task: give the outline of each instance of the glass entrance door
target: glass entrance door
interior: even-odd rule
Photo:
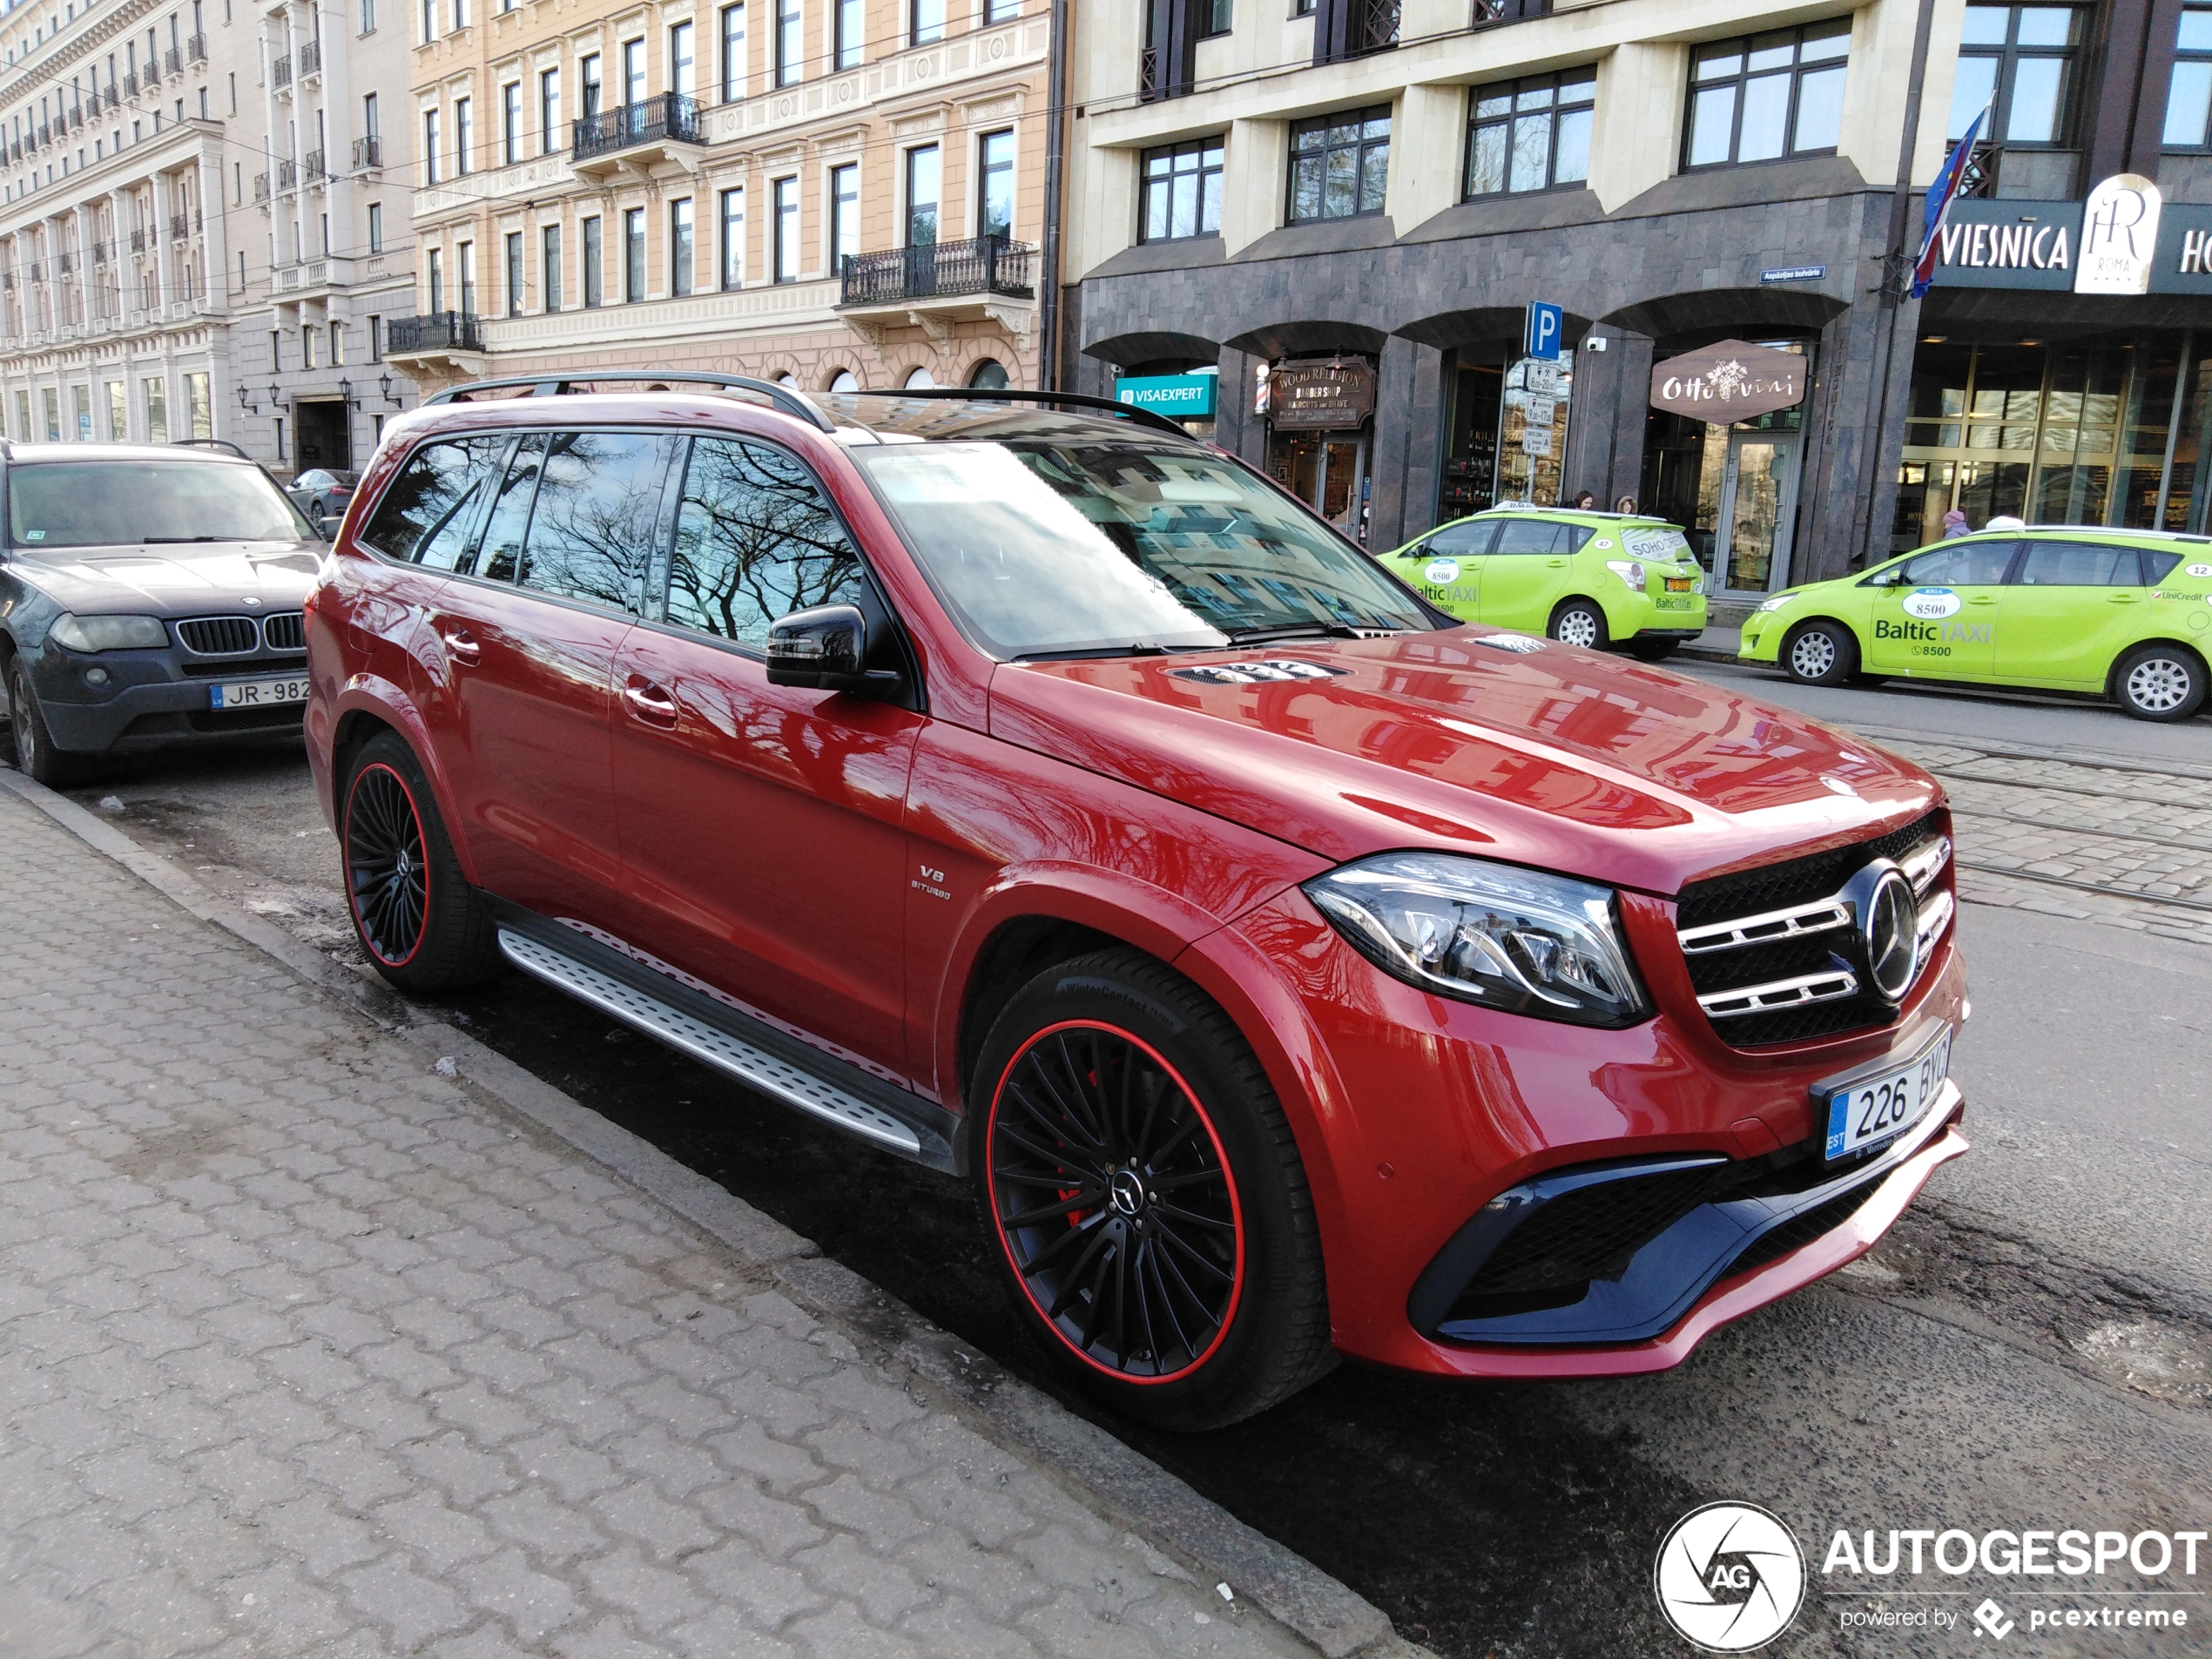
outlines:
[[[1352,538],[1363,541],[1366,441],[1363,433],[1280,434],[1275,436],[1274,475],[1300,498]]]
[[[1718,515],[1717,562],[1724,588],[1730,591],[1765,593],[1786,582],[1796,505],[1800,441],[1797,433],[1755,431],[1730,431]]]

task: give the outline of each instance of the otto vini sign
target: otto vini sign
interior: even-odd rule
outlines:
[[[1946,287],[2037,289],[2095,294],[2212,292],[2212,206],[2166,205],[2155,184],[2140,175],[2122,174],[2103,180],[2083,203],[1963,198],[1954,202],[1939,240],[1936,283]]]
[[[1730,339],[1655,365],[1651,374],[1650,401],[1656,408],[1712,423],[1724,424],[1793,407],[1804,399],[1804,356]]]

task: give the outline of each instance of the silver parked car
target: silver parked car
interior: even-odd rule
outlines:
[[[325,548],[314,529],[259,464],[202,448],[9,443],[0,439],[0,499],[5,499],[0,550],[0,671],[17,766],[42,784],[69,783],[97,756],[299,732],[308,688],[301,613]]]
[[[299,473],[287,488],[287,494],[313,525],[327,536],[343,516],[361,476],[354,470],[313,468]]]

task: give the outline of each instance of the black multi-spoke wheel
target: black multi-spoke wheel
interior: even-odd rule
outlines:
[[[382,732],[361,746],[344,782],[340,828],[350,911],[363,949],[381,974],[407,990],[437,991],[464,986],[496,972],[499,958],[489,911],[461,872],[419,763],[396,734]]]
[[[350,900],[364,947],[381,965],[403,968],[421,948],[428,912],[428,880],[420,817],[408,786],[392,766],[380,762],[362,766],[355,774],[345,812],[345,858]]]
[[[1119,1378],[1157,1381],[1180,1375],[1205,1360],[1226,1333],[1242,1284],[1244,1243],[1238,1193],[1213,1126],[1185,1083],[1159,1055],[1128,1032],[1097,1022],[1073,1021],[1037,1032],[1008,1065],[992,1104],[988,1138],[989,1182],[999,1237],[1032,1302],[1078,1357]]]
[[[1163,1426],[1192,1430],[1238,1420],[1305,1386],[1332,1362],[1318,1228],[1294,1139],[1264,1070],[1229,1017],[1185,979],[1137,951],[1111,948],[1046,969],[1015,993],[991,1028],[972,1076],[978,1185],[1015,1307],[1080,1384],[1116,1409]]]

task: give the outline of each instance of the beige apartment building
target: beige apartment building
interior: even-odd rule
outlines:
[[[10,6],[0,21],[0,419],[17,440],[167,442],[213,437],[237,443],[280,473],[364,462],[386,417],[416,398],[405,373],[380,365],[382,316],[412,310],[405,136],[389,151],[379,135],[379,87],[396,81],[406,48],[398,27],[380,27],[377,0],[319,8],[300,0],[64,0]],[[387,218],[386,162],[398,168]]]
[[[390,328],[389,354],[430,384],[554,369],[694,368],[788,380],[807,389],[1038,382],[1050,0],[413,0],[416,33],[410,114],[418,157],[413,207],[418,315]]]

